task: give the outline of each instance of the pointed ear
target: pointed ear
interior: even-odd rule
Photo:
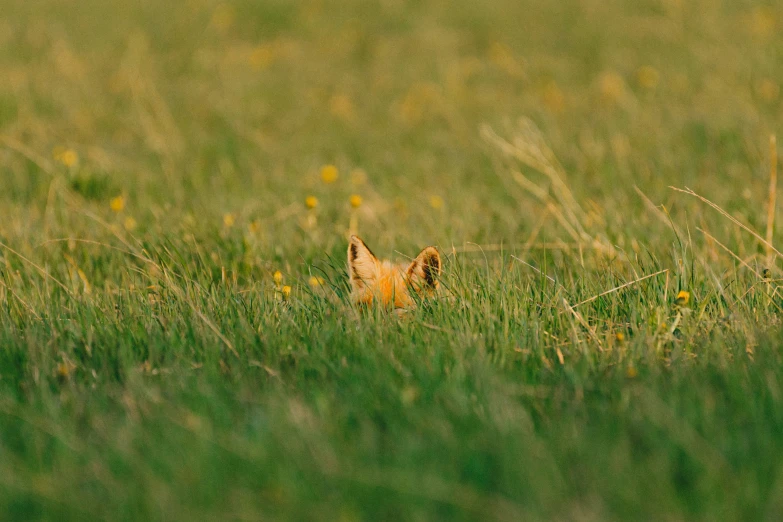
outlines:
[[[406,271],[409,282],[417,289],[427,289],[434,290],[438,285],[438,281],[441,271],[441,261],[439,253],[435,247],[430,246],[421,251],[411,264]]]
[[[362,290],[366,287],[366,283],[374,281],[377,276],[377,259],[363,241],[357,235],[352,235],[349,242],[348,251],[348,266],[349,276],[352,288],[356,290]]]

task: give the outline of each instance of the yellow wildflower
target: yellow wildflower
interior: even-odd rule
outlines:
[[[70,150],[65,151],[61,158],[61,162],[68,167],[75,166],[78,161],[78,156],[75,151],[68,149]]]
[[[429,203],[432,208],[437,210],[442,208],[444,204],[444,201],[440,196],[434,195],[429,198]]]
[[[281,271],[279,270],[278,270],[274,272],[273,277],[274,282],[278,285],[282,283],[283,279],[283,275]]]
[[[59,146],[53,149],[52,154],[55,160],[68,167],[74,167],[78,162],[78,154],[74,150]]]
[[[350,196],[349,201],[351,207],[355,209],[360,207],[362,203],[362,198],[359,194],[354,194]]]
[[[677,295],[675,302],[675,306],[680,307],[685,307],[689,303],[690,297],[690,293],[682,289]]]
[[[321,178],[324,183],[329,184],[333,183],[337,180],[338,176],[338,170],[336,166],[330,164],[322,167],[320,174]]]
[[[318,204],[318,199],[314,196],[309,196],[305,198],[305,206],[309,209],[314,209]]]
[[[122,212],[125,207],[125,201],[124,196],[120,195],[115,197],[110,200],[110,206],[111,210],[117,213]]]
[[[616,341],[621,342],[621,343],[624,341],[625,337],[623,333],[621,332],[617,332],[615,335]]]
[[[629,378],[633,378],[637,377],[638,373],[638,370],[633,366],[629,366],[626,371],[626,376]]]
[[[282,287],[282,294],[285,299],[286,299],[290,296],[291,292],[291,286],[286,285]]]
[[[322,277],[312,276],[309,280],[309,285],[314,288],[320,287],[324,285],[325,281]]]
[[[223,217],[223,222],[225,227],[232,227],[235,223],[235,215],[231,213],[226,213]]]

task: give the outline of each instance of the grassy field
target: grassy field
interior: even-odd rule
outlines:
[[[770,177],[783,117],[783,9],[779,3],[727,0],[408,1],[404,0],[60,1],[4,0],[0,25],[0,519],[17,520],[766,520],[783,520],[783,294],[778,232],[767,236]],[[436,244],[445,262],[439,297],[405,315],[358,311],[348,303],[345,252],[349,233],[359,233],[379,256],[403,259]]]

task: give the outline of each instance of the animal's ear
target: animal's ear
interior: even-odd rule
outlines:
[[[360,290],[365,288],[366,284],[375,280],[377,276],[377,258],[360,238],[353,234],[350,239],[347,253],[348,257],[348,265],[349,275],[352,287]]]
[[[438,285],[438,281],[441,271],[441,260],[438,250],[434,247],[430,246],[421,251],[413,261],[406,271],[409,281],[414,288],[419,289],[427,289],[434,290]]]

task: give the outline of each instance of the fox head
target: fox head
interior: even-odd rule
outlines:
[[[415,306],[414,294],[424,297],[431,296],[439,285],[438,280],[441,270],[441,261],[439,253],[435,247],[430,246],[421,251],[410,264],[395,265],[387,261],[380,261],[359,237],[353,235],[350,239],[348,249],[348,267],[353,303],[370,305],[377,303],[399,309],[409,308]]]

